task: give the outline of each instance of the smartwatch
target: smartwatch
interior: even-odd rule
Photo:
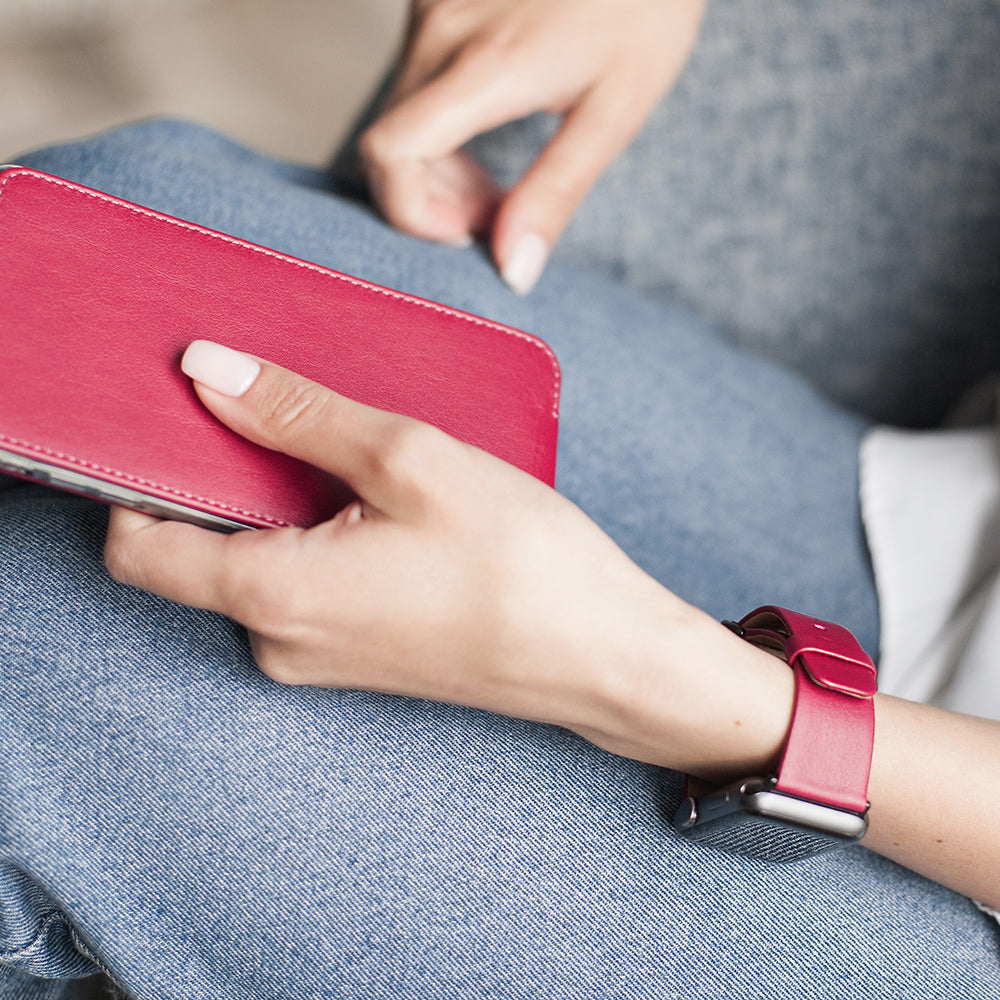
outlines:
[[[769,776],[749,777],[703,794],[690,794],[694,779],[686,780],[685,797],[672,819],[676,830],[686,838],[728,852],[770,861],[792,861],[859,841],[867,830],[867,791],[874,739],[874,696],[877,685],[875,666],[851,633],[841,626],[772,605],[755,610],[740,621],[722,623],[750,642],[782,654],[795,674],[795,701],[789,734],[777,773]]]

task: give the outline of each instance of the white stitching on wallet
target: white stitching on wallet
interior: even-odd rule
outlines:
[[[115,197],[27,168],[15,167],[0,174],[0,200],[9,180],[17,176],[28,176],[35,180],[57,185],[77,194],[101,200],[115,207],[174,225],[202,236],[217,239],[247,251],[252,251],[354,286],[464,320],[509,336],[513,336],[542,351],[552,365],[554,382],[551,416],[558,419],[561,373],[554,351],[542,341],[525,333],[464,312],[376,285],[239,239],[138,206]],[[60,453],[19,440],[0,433],[0,440],[17,448],[65,461],[180,498],[210,505],[230,513],[265,521],[277,527],[288,526],[288,522],[226,504],[214,499],[193,494],[67,454]]]
[[[542,351],[551,362],[555,383],[551,415],[557,419],[561,376],[557,359],[551,348],[542,341],[524,332],[467,313],[383,287],[255,244],[142,207],[107,194],[25,168],[16,168],[0,175],[0,197],[9,178],[22,175],[64,187],[75,193],[98,199],[119,208],[172,224],[203,236],[221,240],[234,246],[261,254],[367,290],[465,320],[506,335],[515,337]]]

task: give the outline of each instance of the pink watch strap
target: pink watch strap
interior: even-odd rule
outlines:
[[[748,641],[782,649],[796,676],[796,695],[790,731],[774,790],[805,799],[862,814],[868,809],[867,792],[874,740],[874,695],[878,686],[875,666],[851,633],[841,626],[770,605],[753,611],[739,622]]]

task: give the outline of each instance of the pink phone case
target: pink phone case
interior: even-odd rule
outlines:
[[[559,400],[559,367],[550,348],[533,336],[478,317],[388,289],[209,230],[33,170],[12,167],[0,174],[0,452],[45,461],[63,469],[245,526],[313,525],[329,516],[344,503],[344,490],[314,468],[247,442],[222,426],[203,408],[179,367],[179,358],[191,339],[210,339],[276,362],[364,403],[422,419],[521,468],[549,484],[554,482]]]

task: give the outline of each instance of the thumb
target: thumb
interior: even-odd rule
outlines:
[[[380,459],[391,440],[399,437],[400,426],[415,421],[371,407],[340,395],[322,385],[277,366],[210,341],[198,340],[189,345],[181,361],[182,370],[194,380],[199,397],[213,415],[237,433],[257,444],[301,460],[342,479],[366,502],[380,509],[388,491]]]

